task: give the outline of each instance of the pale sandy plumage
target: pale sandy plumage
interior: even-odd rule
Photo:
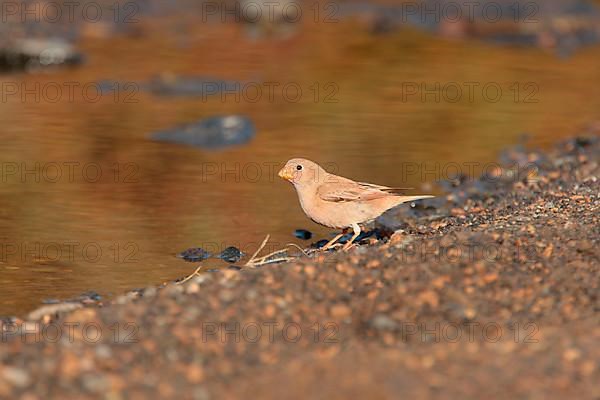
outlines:
[[[345,248],[347,248],[360,233],[360,225],[372,221],[387,210],[403,203],[433,197],[428,195],[414,196],[405,196],[400,194],[406,189],[388,187],[367,183],[358,182],[326,172],[322,167],[312,161],[299,158],[289,160],[279,172],[279,176],[293,184],[297,192],[301,206],[306,215],[316,223],[332,228],[341,229],[352,227],[355,235]],[[337,237],[325,247],[331,246],[339,237]]]

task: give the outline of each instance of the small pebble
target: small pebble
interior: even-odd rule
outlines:
[[[178,254],[177,253],[177,257],[182,259],[188,262],[196,262],[204,260],[209,258],[213,255],[201,248],[190,248]]]
[[[377,314],[371,321],[371,325],[374,329],[379,330],[394,330],[398,327],[398,323],[386,315],[384,314]]]
[[[5,367],[2,374],[5,380],[15,386],[19,388],[23,388],[29,385],[31,381],[31,379],[27,371],[23,369],[15,367]]]
[[[231,246],[229,247],[228,247],[224,250],[218,255],[216,257],[221,259],[229,263],[234,263],[240,260],[244,255],[238,248]]]
[[[312,238],[312,234],[310,231],[303,229],[296,229],[294,232],[294,236],[302,240],[308,240]]]

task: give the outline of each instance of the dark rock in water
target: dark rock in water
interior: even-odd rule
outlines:
[[[230,246],[218,254],[213,256],[212,254],[201,248],[191,248],[185,251],[178,254],[177,257],[181,258],[186,261],[191,262],[196,262],[204,260],[212,257],[221,259],[229,263],[234,263],[240,260],[245,254],[235,247]]]
[[[218,255],[216,257],[221,259],[229,263],[234,263],[240,260],[244,255],[240,250],[235,247],[231,246],[224,250]]]
[[[213,256],[210,253],[201,248],[190,248],[176,255],[178,258],[182,258],[184,261],[191,262],[196,262],[204,260]]]
[[[298,229],[294,231],[294,235],[295,237],[303,240],[307,240],[311,239],[312,235],[312,234],[310,231],[302,229]]]
[[[313,243],[312,243],[310,247],[313,248],[321,248],[325,246],[328,242],[328,240],[323,239]]]
[[[48,304],[46,305],[53,304],[57,304],[61,302],[59,299],[44,299],[43,301],[42,299],[42,304]]]
[[[209,269],[204,272],[215,273],[220,271],[220,269],[219,269]]]
[[[11,71],[28,70],[63,65],[75,65],[80,64],[83,60],[83,56],[75,51],[73,47],[65,41],[58,39],[24,39],[0,49],[0,71]]]
[[[244,116],[234,115],[227,116],[216,116],[194,123],[186,125],[167,131],[159,132],[152,135],[153,140],[183,144],[200,147],[208,149],[217,149],[235,145],[240,145],[248,142],[255,136],[255,129],[254,125],[250,119]]]
[[[208,77],[188,77],[168,75],[164,74],[157,77],[142,86],[145,89],[156,95],[171,96],[201,96],[204,98],[222,92],[233,93],[242,91],[240,82],[222,80]]]
[[[458,38],[475,38],[491,42],[510,45],[533,46],[551,49],[561,56],[568,56],[582,47],[597,44],[600,40],[600,8],[591,0],[548,0],[540,1],[518,0],[484,0],[480,2],[456,2],[452,0],[419,0],[410,4],[394,5],[380,5],[367,2],[345,2],[341,4],[339,16],[361,15],[370,21],[370,30],[374,33],[386,33],[408,25],[445,37]]]
[[[227,268],[230,270],[234,270],[238,271],[243,269],[241,268],[243,267],[232,265]]]
[[[600,39],[600,9],[592,2],[585,0],[546,0],[542,2],[532,2],[525,0],[487,0],[481,3],[481,10],[490,5],[500,6],[501,16],[499,23],[494,23],[491,16],[482,11],[475,15],[474,20],[462,24],[461,33],[466,36],[475,37],[497,43],[513,45],[533,46],[552,49],[560,56],[569,56],[580,48],[598,43]],[[444,35],[443,25],[436,30]],[[431,3],[440,0],[427,0]],[[446,22],[446,26],[452,25]]]

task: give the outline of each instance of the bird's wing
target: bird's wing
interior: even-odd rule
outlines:
[[[336,177],[335,181],[326,182],[320,185],[317,191],[318,196],[325,201],[337,202],[362,201],[374,200],[392,195],[398,195],[402,191],[407,189],[395,188],[391,188],[367,183],[355,182],[346,178]]]
[[[363,187],[368,188],[374,189],[390,194],[400,195],[409,190],[413,190],[415,188],[396,188],[383,186],[367,183],[359,182],[358,184]]]

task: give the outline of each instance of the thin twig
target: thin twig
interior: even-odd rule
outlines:
[[[264,260],[269,258],[275,255],[285,252],[287,252],[287,247],[291,246],[296,248],[301,251],[304,255],[308,257],[310,256],[308,252],[299,246],[293,243],[288,243],[284,249],[281,249],[273,252],[267,255],[261,257],[257,260]]]
[[[288,243],[284,249],[281,249],[260,257],[257,257],[260,252],[266,245],[270,237],[268,234],[267,236],[259,248],[245,265],[246,266],[253,267],[272,263],[290,261],[297,257],[283,256],[285,257],[272,258],[283,253],[287,253],[288,249],[287,248],[291,246],[296,248],[302,252],[305,256],[309,257],[310,255],[306,250],[297,245],[293,243]]]
[[[296,248],[300,250],[304,255],[308,257],[309,255],[306,251],[296,244],[292,243],[289,243],[285,246],[291,246]]]
[[[248,262],[246,263],[246,267],[247,266],[251,265],[256,257],[265,246],[267,243],[270,237],[270,236],[268,233],[261,245],[252,256]]]
[[[279,254],[283,253],[287,253],[287,249],[282,249],[268,254],[264,256],[259,257],[252,261],[253,264],[258,262],[259,263],[267,259]]]
[[[286,257],[281,257],[283,258],[279,258],[264,260],[260,259],[256,262],[248,266],[255,267],[269,264],[283,262],[287,262],[293,260],[294,260],[294,258]]]
[[[199,266],[194,272],[182,280],[175,283],[178,285],[182,284],[186,282],[192,278],[197,275],[201,275],[199,273],[200,269],[204,266]]]

